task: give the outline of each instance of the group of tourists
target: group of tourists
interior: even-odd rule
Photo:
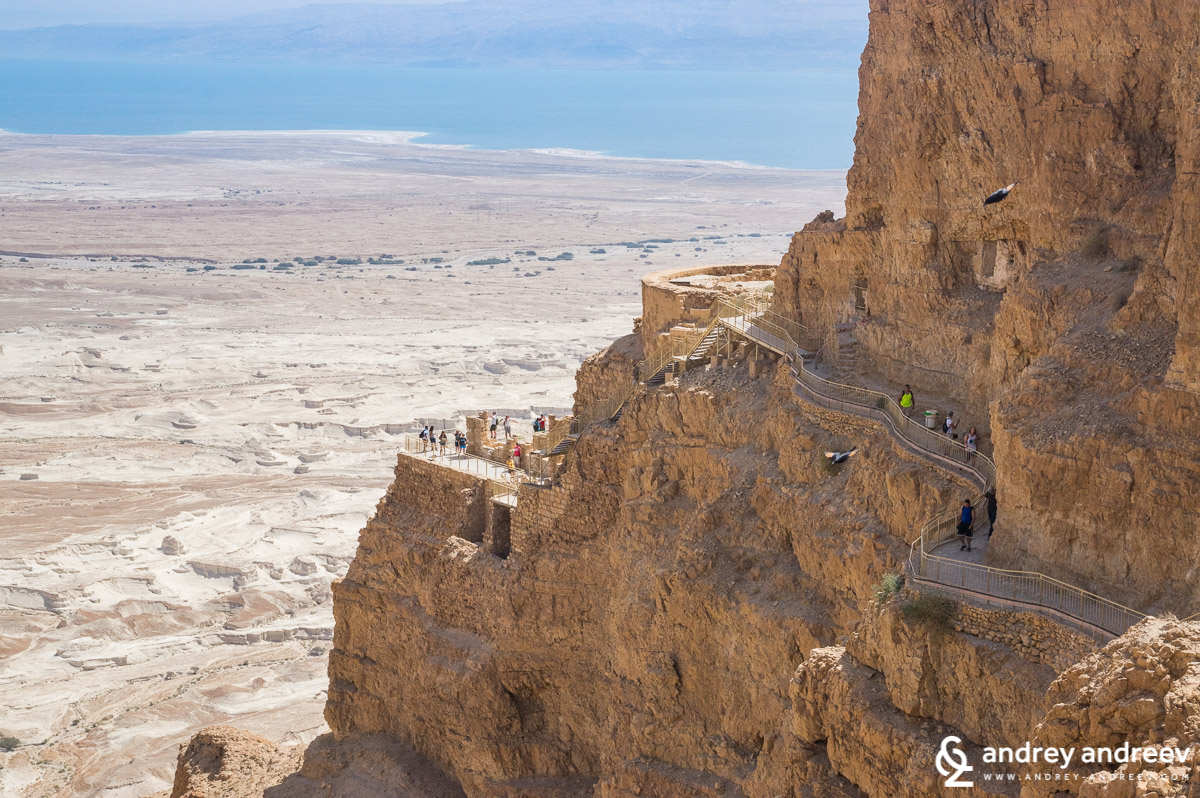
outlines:
[[[498,429],[501,424],[500,418],[498,412],[489,413],[484,410],[485,420],[488,425],[489,437],[494,440],[498,439]],[[504,415],[502,425],[506,441],[513,437],[512,430],[512,421],[510,415]]]
[[[961,509],[957,530],[960,546],[960,551],[972,552],[973,529],[975,518],[975,509],[969,499],[964,499]],[[988,518],[989,525],[987,536],[991,537],[993,532],[998,510],[998,505],[995,486],[988,488],[984,495],[984,508]]]
[[[955,448],[952,443],[959,440],[958,421],[953,411],[948,411],[943,421],[941,431],[948,438],[944,453],[951,454]],[[978,454],[979,436],[977,428],[973,425],[962,439],[966,458],[969,463]],[[912,418],[915,407],[915,399],[910,385],[906,384],[899,397],[898,402],[902,412],[906,418]]]
[[[958,427],[958,420],[954,415],[954,411],[949,411],[943,421],[942,432],[949,440],[947,446],[948,451],[953,448],[951,442],[958,441],[959,435],[957,431]],[[963,439],[963,445],[965,449],[967,462],[970,462],[978,453],[978,429],[972,425]]]
[[[541,414],[533,421],[533,432],[547,432],[548,420],[547,415]]]
[[[961,551],[972,552],[972,542],[975,517],[975,509],[970,500],[965,499],[961,508],[957,529]],[[942,423],[941,432],[947,437],[944,454],[950,455],[959,452],[956,443],[959,439],[959,421],[953,411],[948,411]],[[995,487],[990,487],[984,495],[984,504],[989,523],[988,538],[993,534],[998,508]],[[964,435],[962,444],[967,462],[971,461],[978,455],[979,435],[977,427],[973,426]],[[915,407],[915,399],[910,385],[906,383],[897,402],[906,418],[912,418]]]
[[[447,447],[451,443],[446,430],[441,430],[440,435],[436,433],[433,424],[422,428],[419,436],[422,452],[439,453],[443,456],[447,454]],[[454,452],[460,455],[466,455],[467,437],[465,433],[455,430],[453,434],[453,442]]]

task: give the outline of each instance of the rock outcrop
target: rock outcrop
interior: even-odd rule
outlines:
[[[912,383],[916,393],[946,395],[971,418],[989,418],[1008,530],[993,551],[995,563],[1052,573],[1145,611],[1193,612],[1200,608],[1192,565],[1200,556],[1196,514],[1200,446],[1191,431],[1200,415],[1200,312],[1194,299],[1200,280],[1197,252],[1197,188],[1200,6],[1157,0],[1083,4],[1061,0],[872,0],[870,37],[861,68],[860,116],[845,219],[818,218],[795,237],[777,279],[777,309],[827,336],[826,355],[836,360],[852,325],[859,359],[896,384]],[[1014,180],[1020,181],[1007,200],[984,208],[982,198]]]
[[[259,798],[266,789],[277,785],[299,768],[301,749],[283,749],[262,737],[229,727],[218,726],[206,729],[194,736],[181,752],[171,798]]]

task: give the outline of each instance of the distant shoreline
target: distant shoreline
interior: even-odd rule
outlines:
[[[32,135],[95,135],[134,136],[195,135],[189,131],[243,132],[390,131],[417,146],[559,153],[575,158],[597,156],[715,163],[793,169],[837,169],[851,166],[857,111],[857,72],[842,70],[791,72],[421,68],[415,67],[251,66],[0,59],[0,128]]]
[[[231,139],[324,137],[358,141],[370,141],[433,150],[470,152],[482,154],[528,155],[579,160],[624,161],[705,166],[736,169],[806,173],[846,173],[846,168],[804,168],[766,165],[734,160],[714,160],[694,158],[661,158],[615,154],[609,152],[558,147],[517,148],[499,149],[466,144],[454,144],[425,142],[420,140],[433,134],[425,132],[357,129],[265,130],[196,130],[173,133],[123,134],[88,133],[32,133],[0,128],[0,137],[7,136],[28,139],[46,139],[56,144],[71,140],[92,139],[101,141],[166,139],[179,140],[190,138],[227,138]]]

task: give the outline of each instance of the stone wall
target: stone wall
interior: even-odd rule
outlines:
[[[774,280],[775,267],[763,265],[716,265],[686,269],[669,269],[648,274],[642,278],[642,314],[640,326],[643,351],[649,352],[654,349],[659,334],[675,324],[688,322],[697,323],[706,318],[712,302],[724,292],[718,289],[674,284],[670,280],[702,274],[725,275],[745,275],[748,280]]]
[[[966,602],[957,602],[951,624],[955,630],[1003,645],[1031,662],[1048,665],[1057,672],[1061,672],[1097,650],[1098,645],[1092,638],[1044,616],[1032,612],[996,610],[978,607]]]

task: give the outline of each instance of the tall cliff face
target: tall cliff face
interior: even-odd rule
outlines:
[[[995,551],[997,562],[1071,578],[1138,607],[1189,613],[1199,608],[1191,570],[1200,550],[1194,506],[1197,499],[1195,422],[1200,418],[1200,318],[1195,293],[1200,283],[1197,184],[1200,5],[1148,0],[1116,4],[1044,0],[874,0],[861,75],[860,117],[845,220],[817,220],[797,235],[779,273],[778,308],[821,332],[856,319],[855,334],[871,365],[891,382],[946,396],[971,419],[989,418],[1008,526]],[[1007,200],[984,208],[982,198],[1012,181],[1020,181]],[[840,340],[830,334],[827,350],[836,358]]]
[[[767,739],[780,734],[791,706],[787,684],[804,653],[849,633],[879,576],[907,556],[908,514],[928,512],[962,490],[894,452],[881,430],[843,420],[802,415],[783,375],[751,380],[742,369],[695,374],[682,384],[638,396],[616,427],[583,436],[558,488],[526,488],[510,518],[491,517],[481,486],[473,478],[402,455],[394,484],[363,533],[355,563],[335,591],[336,627],[327,718],[339,739],[380,733],[409,742],[461,782],[469,795],[651,795],[705,795],[748,789]],[[869,454],[852,469],[832,475],[821,464],[822,446],[862,442]],[[810,780],[846,787],[815,748],[809,751]],[[506,525],[510,547],[497,555],[490,528]],[[1043,688],[1052,671],[1041,667]]]

